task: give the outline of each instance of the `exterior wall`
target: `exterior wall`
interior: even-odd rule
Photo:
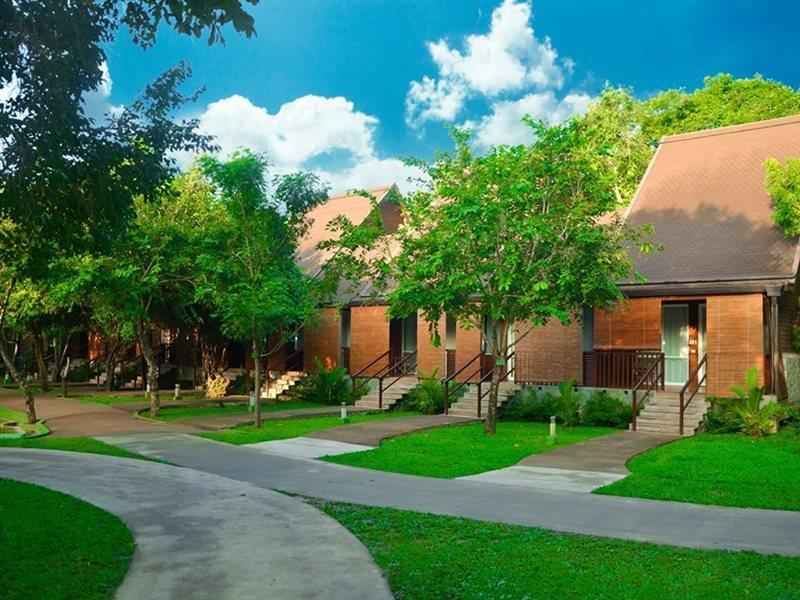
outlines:
[[[730,386],[743,383],[746,370],[753,365],[757,366],[763,377],[765,348],[764,337],[763,294],[752,294],[721,296],[711,296],[707,298],[707,340],[708,362],[707,395],[712,396],[731,396]]]
[[[456,341],[455,364],[456,372],[460,369],[476,355],[481,349],[481,330],[476,327],[467,329],[458,324],[456,325]],[[463,381],[479,368],[481,362],[477,359],[461,374],[456,379],[460,381]]]
[[[780,347],[782,351],[791,352],[795,351],[792,345],[792,335],[793,327],[799,324],[798,319],[798,300],[796,290],[788,290],[781,295],[778,304],[779,337],[780,343]]]
[[[329,308],[319,310],[319,321],[315,327],[307,327],[304,332],[304,350],[303,355],[305,371],[317,371],[315,356],[322,362],[326,369],[330,369],[339,366],[341,359],[341,324],[339,308]]]
[[[377,357],[389,349],[389,323],[386,306],[355,306],[351,308],[350,359],[351,373],[355,373]],[[364,374],[373,375],[388,366],[388,356],[369,368]]]
[[[607,348],[660,349],[661,345],[661,298],[631,298],[626,303],[622,303],[610,311],[595,311],[594,330],[594,345],[596,349]]]
[[[515,379],[519,381],[532,382],[561,382],[573,379],[578,385],[582,384],[582,328],[580,323],[574,322],[565,326],[556,320],[552,320],[543,327],[539,327],[522,337],[529,329],[529,323],[517,323],[516,334],[519,340],[516,345],[516,354]]]
[[[444,378],[446,373],[445,332],[446,325],[444,316],[440,319],[438,326],[441,343],[439,348],[432,346],[431,342],[432,338],[429,329],[429,322],[419,314],[417,318],[417,365],[418,371],[428,375],[432,374],[434,369],[438,369],[437,377]]]

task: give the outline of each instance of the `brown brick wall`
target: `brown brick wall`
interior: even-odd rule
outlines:
[[[582,329],[579,323],[572,323],[565,326],[556,320],[552,320],[545,325],[537,328],[523,337],[530,327],[528,323],[518,323],[516,329],[517,336],[515,378],[520,381],[550,381],[561,382],[574,379],[578,384],[582,384],[582,354],[581,341]]]
[[[759,294],[745,294],[745,295],[711,296],[707,298],[707,337],[708,367],[707,394],[713,396],[731,396],[730,386],[743,383],[746,370],[752,365],[756,365],[763,376],[764,361],[763,296]]]
[[[481,339],[481,329],[474,327],[467,329],[460,324],[457,324],[456,329],[456,344],[455,367],[457,371],[476,355],[480,351]],[[456,379],[463,380],[479,368],[479,360],[476,360]]]
[[[429,322],[423,318],[421,314],[417,318],[417,347],[418,351],[417,358],[418,371],[422,372],[427,375],[433,374],[434,369],[438,369],[438,377],[444,377],[446,372],[445,355],[445,317],[441,318],[438,324],[438,328],[441,341],[439,347],[432,346],[432,332],[429,331]]]
[[[387,306],[356,306],[351,308],[351,346],[350,355],[351,373],[355,373],[378,356],[389,349],[389,322],[386,312]],[[388,356],[369,368],[365,374],[375,374],[380,370],[388,365]]]
[[[661,298],[631,298],[625,303],[621,303],[610,311],[595,311],[594,344],[595,348],[616,348],[659,349],[661,345]]]
[[[327,370],[340,365],[341,348],[340,313],[339,308],[324,308],[319,310],[318,321],[315,326],[306,328],[304,335],[304,370],[309,371],[316,371],[315,357],[319,358]]]

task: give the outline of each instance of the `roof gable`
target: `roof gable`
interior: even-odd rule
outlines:
[[[645,255],[636,252],[634,260],[649,284],[684,282],[740,281],[758,279],[793,279],[797,268],[796,261],[797,239],[786,239],[772,221],[772,201],[766,190],[764,161],[771,156],[779,160],[800,156],[800,116],[664,137],[631,205],[627,219],[633,227],[649,223],[655,227],[651,242],[664,246],[661,252]]]

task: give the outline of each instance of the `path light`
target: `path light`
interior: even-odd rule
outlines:
[[[145,396],[147,400],[149,400],[151,395],[151,390],[150,385],[151,384],[147,383],[146,388],[146,392]]]
[[[342,402],[341,405],[341,412],[340,410],[341,418],[344,422],[348,419],[347,406],[346,402]]]
[[[174,393],[174,397],[176,401],[180,398],[181,388],[179,383],[176,383],[175,386]]]
[[[550,420],[549,433],[548,440],[548,444],[550,445],[554,444],[557,433],[556,428],[556,417],[551,415]]]

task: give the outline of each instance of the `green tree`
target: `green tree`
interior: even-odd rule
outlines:
[[[774,159],[768,159],[765,164],[766,172],[766,187],[774,203],[773,218],[776,225],[781,228],[784,234],[788,237],[800,235],[800,158],[790,158],[782,163]]]
[[[152,45],[162,22],[180,32],[197,36],[208,30],[210,43],[216,41],[226,23],[251,36],[254,25],[238,0],[178,0],[165,3],[158,0],[101,0],[85,2],[42,2],[35,0],[13,0],[0,3],[0,86],[8,97],[0,105],[0,332],[0,355],[25,396],[28,421],[35,421],[34,396],[11,362],[3,327],[9,317],[9,303],[17,282],[42,277],[51,263],[85,251],[103,252],[123,230],[132,213],[132,199],[138,195],[152,200],[175,169],[169,157],[173,151],[210,148],[209,140],[195,133],[196,121],[172,122],[169,117],[173,110],[195,96],[185,97],[177,90],[190,74],[187,64],[171,68],[147,87],[141,99],[126,107],[122,113],[99,124],[85,112],[85,95],[103,84],[104,49],[122,25],[128,28],[135,42],[145,47]]]
[[[198,272],[206,275],[198,288],[198,300],[213,307],[213,314],[221,321],[224,334],[250,345],[254,362],[255,425],[260,427],[261,359],[277,351],[282,344],[269,346],[269,339],[279,335],[282,340],[300,329],[305,322],[314,315],[321,296],[321,282],[303,273],[295,262],[297,246],[308,225],[305,216],[312,207],[327,198],[327,190],[313,174],[303,173],[273,178],[270,194],[266,182],[267,159],[248,151],[239,151],[228,160],[202,156],[199,165],[215,188],[216,198],[222,210],[222,217],[203,232],[205,242],[198,254]]]
[[[567,323],[584,307],[605,307],[623,298],[617,283],[632,275],[633,265],[626,247],[640,238],[638,233],[628,229],[612,212],[617,205],[612,178],[608,175],[601,155],[587,150],[590,132],[581,121],[571,121],[564,125],[551,127],[529,121],[538,136],[535,145],[493,148],[484,156],[473,155],[465,133],[456,133],[456,152],[441,155],[426,169],[431,182],[427,188],[412,195],[405,203],[406,225],[398,232],[403,251],[390,264],[394,288],[389,292],[390,314],[401,318],[420,311],[433,328],[436,341],[439,318],[448,313],[465,327],[484,327],[487,347],[494,359],[485,427],[488,434],[495,431],[498,388],[508,353],[507,330],[514,324],[529,323],[531,327],[542,326],[552,318]]]

